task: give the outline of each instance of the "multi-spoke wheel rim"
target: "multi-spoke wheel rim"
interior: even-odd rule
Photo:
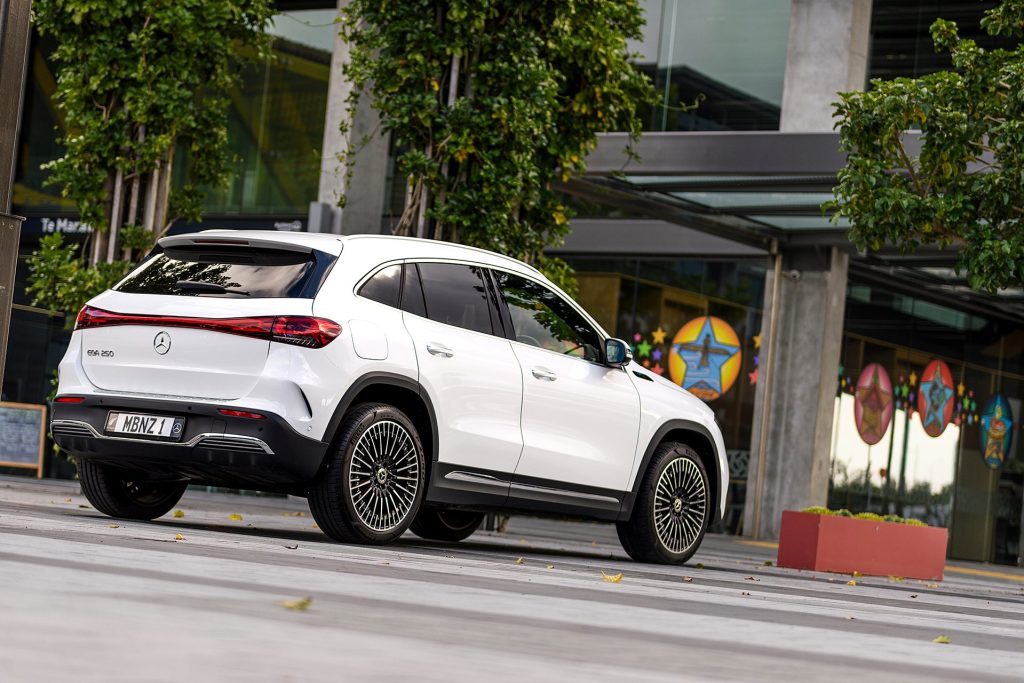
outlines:
[[[699,538],[705,521],[707,504],[707,494],[705,481],[696,463],[687,458],[678,458],[669,463],[660,476],[656,487],[653,513],[657,535],[664,547],[672,553],[682,553],[689,549]]]
[[[419,483],[419,459],[415,444],[409,432],[399,423],[389,420],[384,420],[373,424],[362,434],[355,445],[348,474],[349,490],[353,507],[360,521],[375,532],[387,532],[399,527],[407,517],[416,499]]]

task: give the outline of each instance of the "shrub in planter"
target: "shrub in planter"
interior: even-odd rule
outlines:
[[[949,532],[944,528],[930,527],[916,520],[905,520],[894,515],[885,517],[871,513],[853,514],[846,510],[832,511],[822,508],[809,508],[804,511],[784,511],[782,521],[778,554],[778,566],[798,569],[883,576],[899,576],[929,580],[942,580]]]

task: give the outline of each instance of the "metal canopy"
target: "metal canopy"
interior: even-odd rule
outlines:
[[[851,251],[851,268],[865,277],[876,277],[920,294],[1018,320],[1024,319],[1024,291],[1007,290],[993,296],[972,291],[953,271],[957,250],[924,246],[909,255],[890,247],[868,253],[858,253],[846,237],[849,224],[844,220],[834,222],[821,212],[821,203],[831,198],[837,172],[846,164],[836,133],[752,132],[701,132],[647,133],[631,148],[639,158],[631,159],[625,152],[630,140],[625,132],[600,135],[597,147],[588,157],[587,176],[561,185],[560,190],[623,215],[659,219],[767,251],[774,240],[783,251],[838,246]],[[921,147],[920,133],[910,132],[905,139],[909,154],[916,157]]]

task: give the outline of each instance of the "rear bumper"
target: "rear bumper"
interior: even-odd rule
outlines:
[[[94,460],[144,472],[153,477],[177,478],[214,485],[272,490],[297,490],[316,476],[329,444],[297,434],[282,417],[265,413],[265,420],[223,416],[218,411],[218,406],[183,402],[91,395],[80,404],[54,403],[51,415],[51,431],[56,444],[77,458]],[[108,412],[113,410],[128,411],[186,418],[184,432],[179,442],[157,441],[104,434],[104,427]]]

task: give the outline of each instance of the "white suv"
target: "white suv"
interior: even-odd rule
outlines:
[[[486,251],[436,241],[378,236],[342,236],[251,231],[211,231],[163,238],[154,254],[112,289],[94,298],[80,313],[61,371],[51,426],[54,440],[77,460],[83,492],[98,510],[115,517],[153,519],[174,507],[189,482],[306,495],[320,529],[343,543],[388,543],[410,529],[423,538],[456,541],[471,535],[487,510],[507,510],[579,516],[614,521],[627,554],[640,561],[683,562],[695,552],[709,524],[724,512],[728,473],[721,433],[709,408],[692,395],[632,362],[627,343],[609,337],[589,315],[530,265]]]

